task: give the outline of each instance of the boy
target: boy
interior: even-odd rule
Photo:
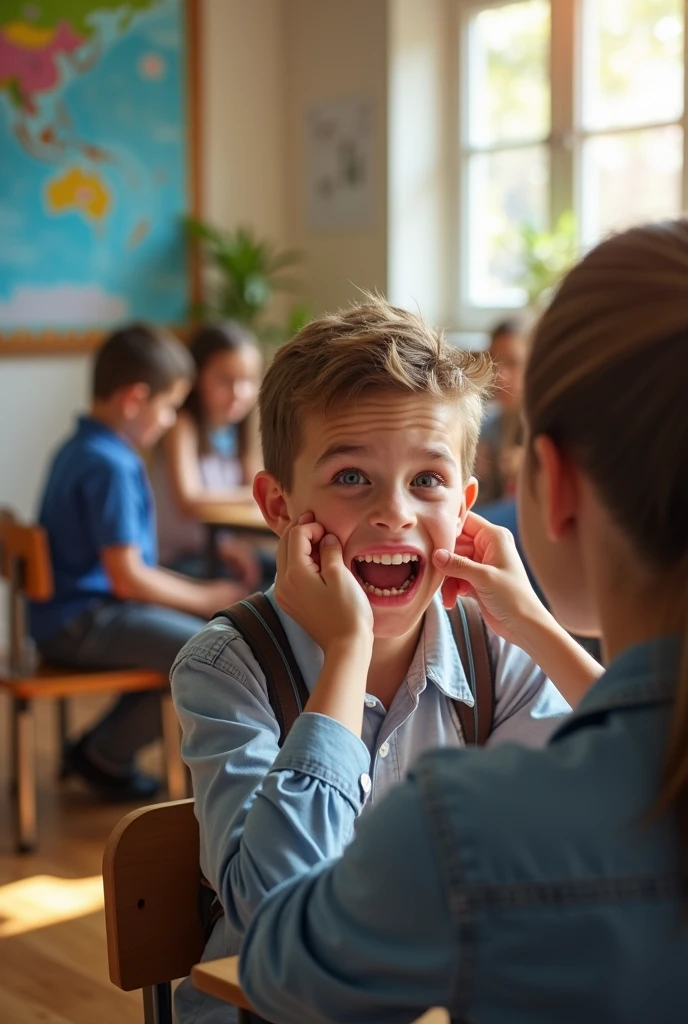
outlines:
[[[215,620],[181,652],[172,673],[173,694],[184,732],[183,753],[192,775],[201,836],[202,868],[225,908],[205,949],[209,959],[236,952],[245,928],[261,898],[283,880],[341,852],[352,836],[355,820],[366,801],[373,802],[400,780],[421,751],[441,745],[464,745],[453,701],[473,702],[447,617],[437,593],[444,576],[431,559],[434,549],[454,548],[478,489],[471,472],[491,368],[487,358],[453,349],[414,315],[371,297],[364,305],[311,323],[278,352],[264,379],[259,403],[265,470],[257,475],[253,492],[268,522],[280,537],[305,513],[312,513],[320,530],[336,535],[347,566],[365,591],[374,615],[374,644],[364,701],[360,772],[355,779],[338,769],[338,724],[322,719],[323,731],[331,736],[331,757],[313,759],[313,776],[293,774],[281,756],[279,776],[270,774],[278,753],[279,728],[268,699],[265,678],[245,642],[227,620]],[[489,645],[494,667],[495,713],[491,743],[512,739],[542,746],[569,706],[526,654],[489,631]],[[308,689],[312,692],[323,664],[322,651],[296,621],[275,606]],[[198,992],[187,980],[176,992],[178,1021],[208,1024],[232,1019],[228,1008]],[[251,804],[260,799],[263,813],[272,795],[288,813],[277,813],[267,845],[252,828]],[[304,715],[287,738],[291,754],[297,753]]]
[[[193,373],[191,357],[179,340],[143,324],[133,324],[114,333],[97,352],[94,368],[90,415],[80,418],[75,432],[54,457],[42,499],[40,521],[47,531],[54,574],[54,596],[49,602],[31,607],[31,632],[44,659],[67,666],[98,669],[147,668],[168,673],[177,652],[216,608],[242,595],[236,586],[222,582],[199,583],[157,567],[155,512],[144,465],[136,450],[151,448],[174,423],[177,409],[186,396]],[[109,713],[65,753],[65,769],[82,777],[105,799],[130,800],[152,796],[159,783],[135,770],[135,754],[160,735],[158,692],[124,694]]]

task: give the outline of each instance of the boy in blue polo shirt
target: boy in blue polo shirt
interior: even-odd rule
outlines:
[[[97,354],[94,367],[92,404],[89,414],[79,419],[76,431],[54,456],[41,504],[40,521],[47,531],[54,574],[54,596],[49,602],[31,606],[31,632],[44,659],[67,666],[96,669],[148,668],[168,673],[178,651],[216,609],[241,597],[240,587],[225,581],[199,582],[158,568],[154,504],[144,464],[137,450],[151,448],[174,423],[177,409],[186,397],[194,368],[186,348],[172,337],[143,324],[133,324],[112,334]],[[124,694],[106,716],[65,753],[65,769],[79,775],[107,799],[138,799],[154,794],[158,782],[135,770],[135,753],[160,736],[158,692]]]

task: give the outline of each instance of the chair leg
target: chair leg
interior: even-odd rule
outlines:
[[[11,795],[14,800],[16,798],[18,788],[17,765],[18,758],[17,753],[18,747],[16,702],[14,698],[10,698],[10,703],[9,726],[9,745],[10,767],[10,774],[9,778]]]
[[[57,701],[58,753],[58,776],[61,781],[66,777],[64,765],[64,753],[67,745],[69,734],[69,704],[67,698],[62,698]]]
[[[16,833],[17,843],[17,852],[22,853],[32,852],[36,847],[37,830],[36,764],[35,759],[35,727],[32,703],[24,699],[16,699],[14,703],[13,713],[14,725],[14,771],[17,782],[17,829]]]
[[[157,985],[146,987],[142,990],[144,1009],[144,1024],[173,1024],[171,988],[170,983],[162,983]]]
[[[162,732],[164,755],[167,781],[168,795],[171,800],[185,799],[188,790],[186,768],[181,756],[181,735],[178,717],[170,694],[166,693],[161,698]]]

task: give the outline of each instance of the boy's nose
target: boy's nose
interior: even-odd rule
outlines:
[[[391,495],[383,500],[378,500],[371,511],[370,520],[372,525],[394,532],[399,532],[415,526],[415,517],[408,503],[401,495]]]

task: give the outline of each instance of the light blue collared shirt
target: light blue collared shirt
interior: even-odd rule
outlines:
[[[216,926],[204,954],[207,960],[237,952],[245,929],[259,903],[276,885],[328,859],[339,856],[352,838],[363,806],[375,803],[404,777],[418,756],[431,748],[463,746],[460,725],[449,698],[474,703],[447,617],[437,595],[426,612],[422,634],[405,681],[387,711],[375,696],[366,695],[361,740],[336,722],[319,715],[303,714],[290,733],[288,748],[278,751],[279,728],[269,703],[264,678],[248,647],[227,620],[214,620],[183,648],[172,670],[172,690],[183,731],[183,756],[191,772],[200,830],[202,869],[222,901],[226,915]],[[569,708],[556,689],[524,652],[488,631],[495,676],[495,719],[488,745],[514,740],[530,746],[543,746]],[[186,980],[177,991],[176,1010],[180,1024],[218,1024],[233,1019],[226,1005],[200,993]],[[267,595],[273,601],[308,689],[312,690],[323,666],[323,654],[307,633],[276,605],[272,591]],[[318,719],[318,754],[309,757],[308,719]],[[249,813],[259,796],[263,805],[263,814]]]
[[[241,982],[255,1009],[267,1019],[286,1024],[349,1022],[407,1024],[431,1006],[446,1006],[453,1021],[499,1024],[684,1024],[688,1019],[686,866],[674,814],[652,814],[662,777],[679,661],[678,637],[631,647],[618,658],[541,752],[510,743],[488,751],[445,749],[424,753],[405,783],[396,787],[372,814],[364,816],[357,836],[339,859],[318,866],[273,891],[255,913],[241,948]],[[357,749],[351,732],[316,715],[302,715],[271,770],[276,780],[288,771],[309,778],[336,741],[338,764],[353,762]],[[266,790],[256,804],[252,825],[259,833],[289,810]]]

